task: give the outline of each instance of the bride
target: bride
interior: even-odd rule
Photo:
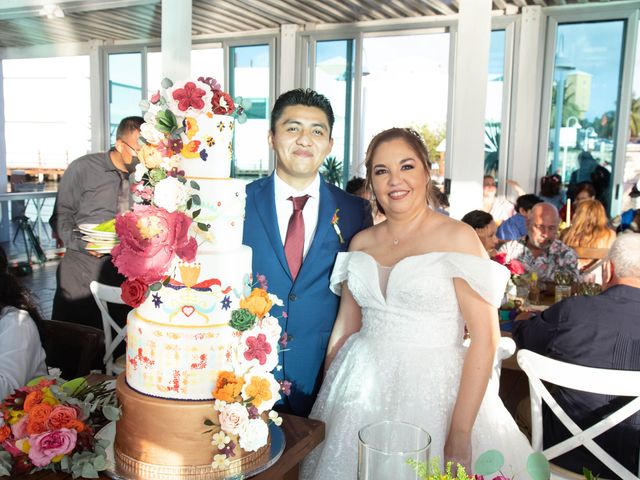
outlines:
[[[366,158],[368,185],[372,188],[379,209],[388,220],[359,233],[352,241],[349,251],[338,255],[331,278],[331,289],[342,296],[339,312],[328,346],[325,379],[310,417],[326,422],[326,439],[303,464],[301,478],[307,480],[356,478],[358,430],[371,423],[383,420],[403,421],[423,427],[432,437],[431,456],[470,467],[474,458],[488,449],[498,449],[504,454],[506,471],[515,473],[523,469],[531,448],[494,390],[487,387],[499,338],[497,311],[509,274],[505,268],[489,259],[476,234],[470,227],[436,212],[429,207],[431,185],[427,150],[419,135],[411,129],[393,128],[377,134],[369,145]],[[470,347],[463,347],[465,323],[471,337]]]

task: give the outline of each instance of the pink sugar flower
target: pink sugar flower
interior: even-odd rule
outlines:
[[[77,438],[77,433],[74,429],[60,428],[62,429],[47,432],[29,437],[29,457],[35,466],[40,467],[44,467],[48,465],[54,457],[71,453],[76,446]]]
[[[268,354],[271,354],[272,348],[267,339],[266,334],[261,333],[256,336],[251,336],[246,339],[247,349],[244,354],[244,358],[248,361],[255,359],[262,365],[266,363]]]
[[[185,261],[190,262],[194,260],[197,248],[196,240],[187,234],[192,220],[183,213],[177,211],[169,213],[164,209],[147,205],[134,205],[133,211],[116,216],[116,232],[121,242],[112,251],[113,262],[120,273],[130,279],[139,279],[148,284],[161,280],[175,255]]]
[[[203,108],[205,104],[202,98],[206,93],[204,90],[198,87],[192,82],[187,82],[184,86],[184,88],[176,89],[173,93],[173,98],[178,101],[178,109],[185,112],[189,107],[199,110]]]

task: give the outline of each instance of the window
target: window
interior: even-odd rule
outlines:
[[[489,68],[489,75],[487,87],[487,93],[485,115],[485,147],[484,170],[485,175],[491,175],[497,179],[500,166],[500,150],[502,123],[502,115],[504,84],[505,46],[505,30],[498,30],[491,33]]]
[[[123,118],[134,115],[141,115],[139,104],[142,99],[142,71],[141,67],[142,57],[141,53],[137,52],[135,53],[113,53],[108,55],[109,71],[108,89],[109,109],[109,121],[110,143],[112,146],[115,142],[116,129],[119,123]]]
[[[89,76],[90,63],[88,56],[72,56],[66,57],[3,60],[3,72],[5,113],[5,130],[8,168],[64,169],[74,159],[89,152],[91,145],[90,87]]]

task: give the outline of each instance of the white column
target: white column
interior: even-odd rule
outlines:
[[[163,77],[176,81],[187,80],[190,76],[191,35],[192,21],[192,5],[191,0],[162,0],[162,30],[161,34],[162,68]]]
[[[6,192],[7,188],[7,161],[5,135],[5,124],[3,88],[3,75],[2,62],[0,59],[0,192]],[[5,242],[10,240],[10,236],[9,229],[10,229],[9,218],[8,202],[2,202],[0,205],[0,242]]]
[[[107,97],[105,92],[106,88],[105,71],[104,41],[98,40],[90,40],[89,45],[90,72],[91,120],[91,152],[105,151],[110,147],[109,140],[105,134],[108,129],[105,126],[107,116],[109,109]]]
[[[492,4],[491,0],[462,0],[460,4],[454,69],[453,92],[452,130],[449,134],[450,141],[451,176],[450,211],[452,217],[458,219],[471,210],[482,207],[482,180],[484,168],[484,139],[485,107],[488,78],[488,67],[491,30],[491,14]]]
[[[512,134],[510,143],[509,166],[510,178],[515,180],[528,192],[533,192],[537,190],[535,183],[538,159],[538,150],[541,84],[543,76],[544,37],[544,18],[541,6],[532,6],[522,8],[520,39],[517,49],[513,87]]]
[[[296,57],[296,33],[299,26],[292,24],[281,25],[280,38],[279,75],[277,76],[278,82],[278,95],[295,88],[295,75],[296,67],[295,63]]]

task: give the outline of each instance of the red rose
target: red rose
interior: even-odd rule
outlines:
[[[522,263],[517,260],[513,259],[508,265],[508,268],[512,275],[520,275],[525,273],[525,269]]]
[[[503,252],[496,254],[492,259],[502,265],[504,265],[506,261],[507,254],[504,252]]]
[[[142,304],[146,297],[146,293],[149,285],[138,279],[126,279],[121,286],[121,297],[124,302],[132,307],[136,308]]]

